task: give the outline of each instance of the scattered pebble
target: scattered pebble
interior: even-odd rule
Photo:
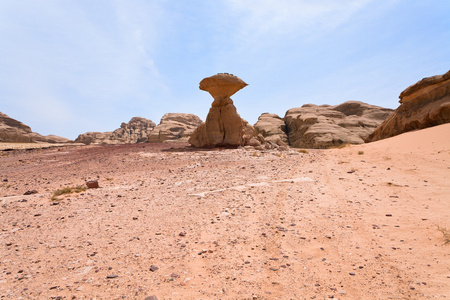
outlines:
[[[24,193],[23,195],[29,195],[36,194],[39,192],[37,190],[33,189],[34,190],[29,190]]]
[[[150,267],[150,271],[154,272],[158,270],[160,268],[155,265],[151,265]]]

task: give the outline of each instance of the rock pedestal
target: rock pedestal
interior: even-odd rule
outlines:
[[[192,134],[188,142],[195,147],[234,146],[244,145],[254,134],[254,129],[249,130],[248,125],[239,115],[230,97],[238,91],[248,85],[244,81],[233,75],[225,73],[221,73],[201,80],[199,88],[202,90],[207,91],[213,96],[214,100],[207,116],[205,123],[202,123]]]

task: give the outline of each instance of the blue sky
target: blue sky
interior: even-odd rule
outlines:
[[[391,108],[398,108],[398,96],[403,89],[425,77],[446,73],[450,68],[450,1],[442,0],[204,0],[0,0],[0,111],[30,126],[33,131],[46,135],[54,134],[72,139],[87,131],[112,131],[135,116],[149,118],[158,124],[164,113],[175,112],[194,113],[205,121],[212,99],[209,94],[198,89],[199,82],[204,78],[220,72],[233,73],[250,84],[232,97],[241,116],[253,124],[262,112],[276,113],[283,117],[287,109],[309,103],[334,105],[351,99]]]

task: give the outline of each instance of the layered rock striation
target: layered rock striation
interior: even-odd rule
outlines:
[[[186,142],[190,136],[194,131],[203,121],[197,116],[193,114],[179,113],[166,113],[162,118],[159,125],[155,127],[153,131],[150,133],[148,141],[151,142],[162,142],[169,141]]]
[[[424,78],[415,84],[410,86],[400,94],[400,105],[393,114],[388,117],[377,129],[366,138],[366,142],[370,142],[391,137],[402,133],[414,130],[421,129],[450,122],[450,70],[446,74]]]

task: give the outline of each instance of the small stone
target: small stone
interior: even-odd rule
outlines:
[[[178,278],[181,276],[175,273],[172,273],[170,276],[170,277],[174,278]]]
[[[275,271],[279,270],[278,269],[271,267],[270,270]]]
[[[116,274],[112,274],[114,275],[109,275],[105,278],[109,279],[113,279],[118,277],[118,275]]]
[[[353,276],[357,275],[353,272],[350,272],[349,275]]]
[[[186,236],[186,232],[181,232],[180,231],[179,236],[182,237]]]
[[[149,296],[144,299],[145,300],[158,300],[158,298],[154,295],[150,296]]]
[[[387,217],[392,217],[392,214],[386,214]]]
[[[86,185],[89,189],[94,188],[99,188],[99,184],[97,180],[91,180],[93,181],[88,181],[87,180]]]
[[[29,190],[24,193],[23,195],[29,195],[36,194],[39,192],[37,190],[33,189],[34,190]]]
[[[151,265],[150,267],[150,271],[154,272],[158,270],[160,268],[155,265]]]

